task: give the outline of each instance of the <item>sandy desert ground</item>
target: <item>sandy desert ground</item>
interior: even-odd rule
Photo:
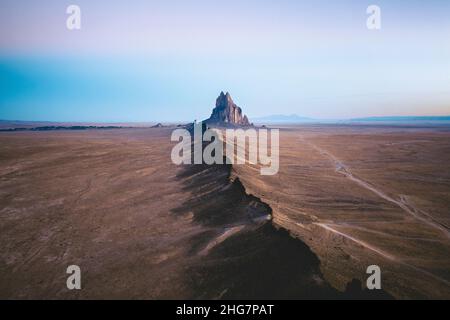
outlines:
[[[271,177],[255,175],[252,168],[234,166],[249,192],[259,197],[273,209],[274,223],[290,231],[292,235],[303,240],[319,258],[325,279],[342,291],[350,278],[358,278],[364,283],[366,267],[373,264],[381,266],[383,287],[396,298],[450,298],[450,292],[450,133],[449,128],[365,126],[311,125],[284,129],[280,144],[281,163],[279,175]]]
[[[365,284],[367,266],[373,264],[381,266],[383,293],[358,292],[359,296],[375,298],[450,298],[450,214],[450,129],[443,127],[432,128],[343,125],[304,125],[282,128],[280,139],[280,173],[274,176],[260,176],[252,165],[176,166],[169,159],[174,143],[170,142],[171,128],[153,128],[44,132],[0,132],[0,298],[56,298],[60,299],[101,298],[343,298],[351,296],[346,287],[355,278]],[[80,265],[82,273],[82,290],[66,289],[66,267],[72,264]]]

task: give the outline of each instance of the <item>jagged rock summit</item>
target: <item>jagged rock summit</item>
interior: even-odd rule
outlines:
[[[242,109],[235,104],[232,99],[230,94],[227,92],[225,95],[222,90],[219,96],[216,100],[216,105],[211,114],[210,118],[206,120],[207,123],[220,124],[230,124],[246,126],[250,126],[247,116],[243,115]]]

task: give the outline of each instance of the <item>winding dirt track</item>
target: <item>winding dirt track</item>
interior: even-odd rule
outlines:
[[[339,231],[331,227],[330,225],[322,223],[314,223],[314,224],[326,229],[327,230],[337,234],[354,242],[362,246],[363,247],[375,252],[380,255],[389,260],[395,261],[399,260],[395,257],[365,242],[355,238],[349,235]]]
[[[333,162],[335,166],[336,171],[358,184],[360,186],[374,193],[380,197],[390,202],[395,204],[408,214],[434,228],[442,232],[445,236],[450,238],[450,234],[447,226],[436,221],[428,214],[408,203],[405,196],[401,195],[400,200],[396,200],[367,182],[353,175],[349,167],[342,162],[334,155],[302,137],[300,137],[302,141],[306,143],[310,146]],[[325,223],[314,223],[314,224],[343,237],[350,240],[359,245],[378,254],[387,259],[403,265],[443,283],[450,287],[450,282],[445,279],[434,274],[428,271],[410,264],[369,244],[350,235],[342,232]]]
[[[374,193],[385,200],[395,204],[408,214],[421,221],[433,228],[437,229],[443,233],[448,238],[450,238],[449,228],[445,225],[435,220],[428,214],[408,202],[405,196],[401,195],[399,200],[394,199],[381,190],[367,182],[355,176],[347,166],[334,155],[301,137],[301,139],[321,154],[325,156],[333,162],[338,173],[342,174],[362,187]]]
[[[403,261],[377,248],[376,248],[365,242],[357,239],[349,235],[339,231],[331,227],[327,224],[321,223],[313,223],[329,231],[339,235],[356,243],[361,246],[378,254],[387,259],[403,265],[416,271],[428,276],[449,286],[450,286],[450,282],[445,279],[434,274],[428,271],[410,264]]]

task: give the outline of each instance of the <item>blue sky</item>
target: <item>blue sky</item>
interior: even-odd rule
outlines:
[[[126,1],[46,0],[42,1],[2,0],[0,14],[0,119],[67,121],[184,121],[208,117],[220,90],[229,91],[238,105],[251,117],[282,113],[329,119],[369,116],[410,115],[450,115],[450,1],[444,1],[278,1]],[[70,4],[80,5],[82,15],[82,30],[69,31],[66,27],[66,7]],[[372,32],[366,28],[366,9],[371,3],[381,7],[382,30]]]

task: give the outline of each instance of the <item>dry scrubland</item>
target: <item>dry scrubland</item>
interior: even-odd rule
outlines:
[[[347,283],[356,278],[364,282],[366,266],[377,263],[382,269],[382,286],[387,293],[398,298],[450,298],[450,212],[450,131],[445,128],[429,128],[357,126],[308,126],[284,127],[280,137],[280,172],[274,176],[262,176],[252,166],[175,166],[171,162],[170,128],[0,133],[0,298],[342,298]],[[82,271],[82,291],[66,290],[66,266],[78,264]]]

